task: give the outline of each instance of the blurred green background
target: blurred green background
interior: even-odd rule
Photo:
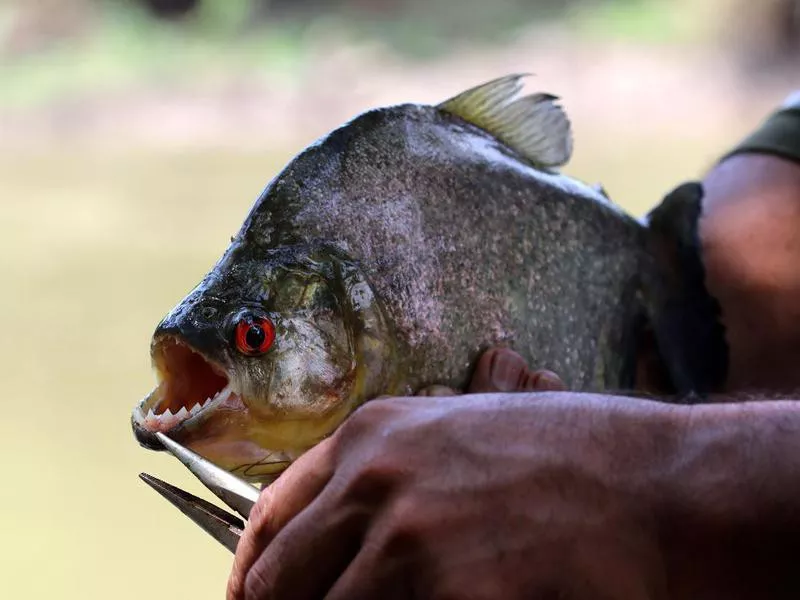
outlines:
[[[435,102],[498,75],[521,70],[537,74],[527,85],[560,95],[573,121],[577,152],[566,172],[590,182],[601,182],[620,204],[640,215],[678,182],[697,176],[772,109],[797,84],[798,12],[796,0],[527,0],[199,0],[43,0],[0,2],[0,358],[5,396],[0,424],[3,476],[0,510],[0,598],[221,598],[231,562],[230,555],[137,480],[138,471],[148,471],[202,494],[198,484],[168,457],[140,449],[128,426],[131,407],[154,383],[148,356],[149,335],[161,316],[192,287],[220,255],[262,187],[297,151],[347,118],[377,105],[410,101]]]

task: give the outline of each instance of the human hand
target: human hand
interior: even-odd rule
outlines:
[[[475,394],[502,392],[559,391],[566,391],[566,384],[552,371],[542,369],[536,370],[531,369],[520,355],[511,349],[503,347],[495,347],[482,354],[477,364],[466,393]],[[452,396],[461,394],[456,390],[442,385],[433,385],[418,392],[416,396]]]
[[[465,395],[459,398],[408,398],[371,401],[355,412],[335,434],[305,454],[260,496],[238,548],[228,590],[229,599],[296,598],[544,598],[661,598],[664,583],[653,513],[660,456],[670,456],[679,429],[669,406],[627,399],[570,394]],[[477,369],[475,377],[486,376],[483,386],[505,387],[521,378],[507,350]],[[499,367],[507,368],[505,377],[495,372]]]

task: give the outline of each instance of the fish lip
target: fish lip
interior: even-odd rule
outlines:
[[[143,447],[150,450],[159,451],[165,451],[166,449],[158,438],[155,433],[145,428],[143,424],[144,417],[138,404],[134,409],[131,418],[131,423],[136,441]],[[175,431],[182,428],[182,423],[177,425],[174,429],[169,432],[171,438]]]
[[[180,421],[169,427],[148,427],[146,410],[156,408],[164,399],[163,395],[158,397],[159,390],[165,383],[167,378],[159,374],[157,386],[135,406],[131,415],[131,423],[134,435],[139,444],[148,449],[159,451],[166,449],[156,436],[157,431],[162,432],[172,438],[179,438],[187,431],[206,420],[222,406],[242,408],[244,404],[244,400],[233,384],[231,374],[227,369],[181,338],[172,334],[164,334],[153,339],[154,365],[158,368],[158,360],[155,353],[155,349],[165,342],[171,342],[184,347],[201,357],[213,373],[226,379],[226,384],[194,414]],[[195,404],[204,402],[201,400]]]

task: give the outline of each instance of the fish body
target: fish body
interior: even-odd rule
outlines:
[[[160,383],[133,411],[133,428],[140,443],[156,449],[153,431],[162,431],[222,466],[254,481],[268,481],[294,459],[330,433],[360,404],[381,394],[413,394],[432,384],[465,389],[478,355],[490,346],[509,345],[535,366],[556,371],[571,389],[591,391],[630,389],[635,383],[637,345],[645,325],[674,326],[678,317],[664,287],[663,272],[647,222],[629,216],[595,188],[557,172],[572,150],[570,123],[552,95],[538,94],[517,99],[521,78],[512,75],[475,88],[437,106],[407,104],[368,111],[304,150],[265,188],[221,259],[201,282],[158,324],[151,350]],[[697,378],[678,356],[677,344],[661,344],[672,353],[671,370],[690,387]],[[660,247],[672,247],[667,235]]]

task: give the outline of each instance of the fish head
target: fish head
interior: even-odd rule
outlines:
[[[151,340],[151,356],[158,384],[133,410],[132,424],[136,438],[145,448],[162,449],[154,433],[160,431],[222,467],[254,482],[268,482],[303,452],[331,433],[360,402],[377,393],[387,380],[386,358],[391,352],[390,336],[385,335],[386,320],[371,288],[358,267],[337,249],[305,244],[266,249],[236,239],[219,263],[158,325]]]

